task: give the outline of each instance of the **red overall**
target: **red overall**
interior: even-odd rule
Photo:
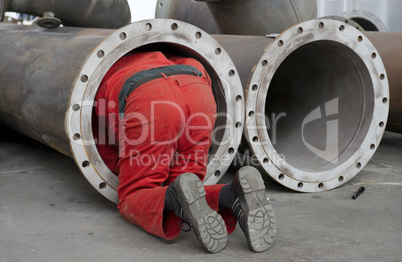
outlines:
[[[97,141],[97,148],[106,165],[119,177],[118,195],[120,212],[127,221],[140,226],[150,233],[166,239],[173,239],[179,234],[180,230],[179,224],[180,220],[173,212],[164,212],[165,194],[167,186],[180,174],[188,172],[195,173],[202,181],[205,177],[208,151],[211,144],[211,138],[216,116],[216,106],[211,89],[211,81],[203,66],[197,61],[191,58],[173,57],[167,58],[159,51],[128,55],[122,58],[110,69],[103,79],[96,96],[96,115],[93,120],[94,136]],[[137,72],[176,64],[192,65],[202,73],[202,77],[187,75],[177,75],[155,79],[142,85],[133,91],[126,101],[125,113],[123,119],[119,119],[119,93],[126,80]],[[207,201],[211,208],[218,211],[219,193],[223,185],[205,186]],[[219,210],[227,225],[229,233],[233,232],[235,226],[228,226],[229,221],[235,218],[228,210]]]

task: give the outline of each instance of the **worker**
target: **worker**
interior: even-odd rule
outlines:
[[[248,241],[250,248],[257,252],[265,251],[271,246],[275,235],[275,216],[266,196],[264,183],[259,172],[253,167],[244,167],[238,171],[232,184],[203,186],[202,182],[206,173],[207,159],[216,117],[216,105],[211,88],[211,79],[201,63],[192,58],[177,57],[156,51],[128,54],[117,61],[103,78],[96,96],[95,116],[93,120],[94,134],[98,150],[105,163],[119,178],[118,194],[119,200],[118,208],[121,214],[128,222],[140,226],[148,232],[152,234],[168,240],[176,238],[183,227],[188,223],[208,252],[215,253],[221,251],[227,243],[227,234],[233,232],[238,221]]]

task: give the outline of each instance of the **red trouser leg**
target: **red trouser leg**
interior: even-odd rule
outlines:
[[[200,80],[191,76],[179,76],[155,80],[142,86],[133,92],[127,102],[125,121],[125,131],[121,137],[120,167],[118,195],[120,200],[119,209],[124,218],[131,223],[139,225],[149,232],[166,239],[172,239],[180,233],[179,220],[172,212],[163,212],[165,198],[166,186],[182,173],[189,172],[197,174],[202,180],[205,176],[207,155],[211,140],[211,135],[215,120],[215,104],[210,87]],[[218,210],[219,194],[222,185],[206,187],[207,200],[213,209]],[[193,117],[199,113],[199,117]]]
[[[211,145],[211,137],[216,118],[216,105],[210,88],[195,88],[197,85],[192,78],[186,78],[180,80],[181,89],[189,105],[190,116],[187,120],[186,128],[183,136],[179,139],[178,148],[170,167],[170,174],[168,180],[170,184],[176,177],[184,172],[191,172],[199,176],[202,181],[205,176],[209,149]],[[236,218],[229,210],[219,210],[219,195],[220,191],[224,185],[210,185],[204,187],[206,192],[206,199],[209,206],[220,214],[224,220],[229,234],[235,230]]]
[[[127,100],[123,129],[120,134],[120,166],[118,194],[120,202],[118,206],[123,217],[131,223],[139,225],[152,234],[168,239],[176,237],[181,230],[177,227],[171,227],[173,231],[163,229],[163,211],[166,188],[162,186],[169,177],[169,168],[172,157],[177,149],[177,141],[176,137],[182,121],[181,104],[177,102],[176,95],[177,91],[171,85],[169,81],[162,78],[155,80],[143,85],[134,91]],[[180,220],[170,213],[168,221],[164,223],[168,225],[174,220]]]

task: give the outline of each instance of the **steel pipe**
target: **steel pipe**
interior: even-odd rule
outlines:
[[[1,23],[4,19],[6,10],[7,9],[6,2],[5,0],[0,0],[0,21]]]
[[[297,23],[316,18],[316,12],[317,4],[316,0],[299,0],[295,1],[269,0],[225,0],[207,1],[199,0],[200,3],[186,0],[158,0],[157,4],[156,17],[172,18],[183,20],[204,29],[210,30],[209,33],[215,33],[215,27],[212,23],[215,21],[219,33],[226,34],[253,35],[264,35],[268,33],[278,33]]]
[[[317,13],[319,17],[331,15],[341,15],[350,11],[354,18],[355,17],[361,18],[370,22],[373,16],[375,21],[380,20],[387,30],[393,32],[402,32],[402,19],[400,14],[402,9],[402,0],[331,0],[317,0],[317,5],[318,9]],[[368,12],[368,16],[359,14],[354,14],[353,10],[359,10],[363,11]]]
[[[157,1],[155,17],[158,18],[170,18],[179,20],[190,23],[198,27],[211,34],[215,34],[219,33],[216,23],[206,3],[184,0],[159,0]]]
[[[83,35],[95,35],[102,36],[106,37],[114,32],[114,30],[107,29],[101,28],[95,28],[73,27],[67,27],[49,28],[41,27],[34,23],[31,25],[22,25],[14,23],[8,23],[2,22],[4,23],[0,23],[0,31],[7,31],[12,30],[19,31],[43,33],[67,33]]]
[[[389,82],[390,96],[390,111],[386,129],[389,131],[402,133],[402,77],[401,73],[402,63],[402,52],[401,47],[402,37],[402,33],[398,32],[363,32],[375,46],[384,63],[387,73]]]
[[[131,12],[127,0],[112,1],[108,0],[99,1],[97,0],[57,1],[39,0],[0,0],[0,18],[3,18],[5,12],[7,11],[33,15],[36,16],[42,16],[46,12],[52,12],[56,18],[60,19],[65,26],[89,27],[102,28],[119,28],[130,23],[131,21]]]
[[[209,1],[205,0],[207,3],[221,32],[225,34],[256,35],[264,35],[268,33],[279,33],[293,25],[298,23],[316,18],[317,4],[316,0],[292,0],[288,1],[278,0],[225,0]]]
[[[320,19],[301,23],[290,28],[274,38],[250,36],[238,36],[218,35],[214,36],[228,52],[237,66],[243,84],[246,88],[246,119],[245,136],[254,155],[268,175],[281,184],[293,190],[304,192],[319,192],[335,188],[347,182],[363,169],[375,152],[384,133],[389,107],[388,78],[379,53],[367,37],[353,27],[339,21]]]
[[[194,57],[204,64],[211,77],[213,84],[213,90],[217,104],[218,116],[213,135],[213,143],[211,147],[205,184],[215,184],[226,171],[234,157],[240,142],[244,124],[244,99],[239,76],[232,61],[221,45],[205,32],[193,26],[183,22],[165,19],[157,19],[134,23],[117,30],[105,30],[110,36],[99,35],[100,31],[95,29],[96,35],[83,34],[83,29],[68,29],[68,33],[59,30],[38,32],[34,27],[27,30],[0,30],[0,47],[2,51],[0,55],[0,120],[15,130],[41,142],[69,156],[73,157],[84,176],[101,194],[117,204],[117,195],[118,177],[107,168],[97,151],[92,132],[92,117],[95,94],[102,79],[115,62],[130,51],[145,46],[149,50],[153,49],[166,51],[172,54]],[[6,25],[0,24],[0,28]]]
[[[371,13],[366,11],[358,10],[352,10],[341,14],[344,17],[350,19],[354,21],[364,28],[365,31],[375,31],[386,32],[387,30],[386,26],[384,24],[378,17]]]

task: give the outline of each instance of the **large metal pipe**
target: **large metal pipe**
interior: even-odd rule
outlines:
[[[215,33],[215,26],[212,24],[215,20],[219,33],[225,34],[254,35],[264,35],[268,33],[278,33],[297,23],[316,18],[316,12],[317,4],[316,0],[292,0],[288,1],[278,0],[217,0],[211,1],[197,0],[200,2],[208,2],[206,3],[198,3],[193,1],[183,0],[158,0],[157,4],[156,17],[173,18],[185,21],[204,29],[211,30],[206,32]]]
[[[211,12],[208,7],[206,3],[184,0],[159,0],[157,1],[155,17],[158,18],[170,18],[179,20],[187,22],[192,24],[198,27],[211,34],[215,34],[219,33],[216,23]]]
[[[288,1],[278,0],[199,0],[198,1],[206,1],[210,9],[221,32],[225,34],[258,35],[264,35],[268,33],[279,33],[293,25],[298,23],[316,18],[317,4],[317,0],[290,0]]]
[[[386,129],[395,132],[402,133],[402,77],[401,73],[402,65],[402,51],[401,47],[402,37],[402,32],[363,32],[375,46],[384,63],[387,73],[389,82],[390,94],[390,111]]]
[[[67,33],[85,35],[96,35],[105,37],[108,36],[114,32],[114,30],[107,29],[101,28],[95,28],[73,27],[67,27],[49,28],[41,27],[34,23],[31,25],[23,25],[15,23],[10,23],[2,22],[0,25],[0,31],[5,31],[12,30],[29,32],[46,33],[46,32],[51,33]]]
[[[364,34],[353,27],[339,21],[320,19],[298,24],[283,32],[275,38],[251,36],[214,35],[231,56],[237,67],[246,92],[246,120],[245,135],[252,151],[265,171],[280,184],[297,191],[308,192],[320,192],[338,187],[353,178],[370,160],[377,148],[384,132],[389,108],[388,78],[380,54]]]
[[[0,21],[1,23],[4,19],[5,13],[7,8],[6,5],[6,1],[4,0],[0,0]]]
[[[164,19],[157,19],[134,23],[117,30],[104,30],[104,36],[96,29],[94,35],[83,33],[83,29],[68,29],[68,34],[58,29],[53,32],[39,32],[34,26],[27,30],[1,30],[0,37],[0,115],[0,120],[15,130],[41,142],[69,156],[73,157],[84,176],[100,193],[110,200],[117,203],[117,194],[118,178],[106,166],[97,151],[92,132],[92,118],[94,98],[101,80],[115,62],[130,51],[145,46],[149,49],[163,50],[173,54],[194,57],[204,64],[211,77],[218,112],[218,117],[214,131],[205,184],[215,184],[226,171],[234,157],[241,139],[244,123],[244,98],[239,76],[232,61],[220,44],[205,32],[191,25],[179,21]]]
[[[130,23],[131,21],[131,12],[127,0],[120,0],[116,1],[106,0],[80,0],[74,1],[70,0],[66,1],[32,0],[0,0],[0,18],[4,17],[4,12],[8,11],[38,16],[42,16],[46,12],[52,12],[54,16],[60,19],[65,26],[89,27],[102,28],[119,28]]]
[[[378,17],[371,13],[366,11],[358,10],[353,10],[340,14],[344,17],[352,20],[359,24],[362,28],[363,27],[365,31],[375,31],[386,32],[387,30],[386,26],[384,24]]]
[[[354,17],[369,23],[367,25],[375,26],[379,20],[380,22],[380,27],[384,29],[384,26],[388,31],[395,32],[402,32],[402,19],[400,14],[402,9],[402,0],[329,0],[317,0],[317,5],[318,9],[317,13],[319,17],[331,15],[341,15],[349,12],[350,17]],[[359,13],[359,11],[367,12],[365,13]],[[357,12],[352,10],[359,10]]]

